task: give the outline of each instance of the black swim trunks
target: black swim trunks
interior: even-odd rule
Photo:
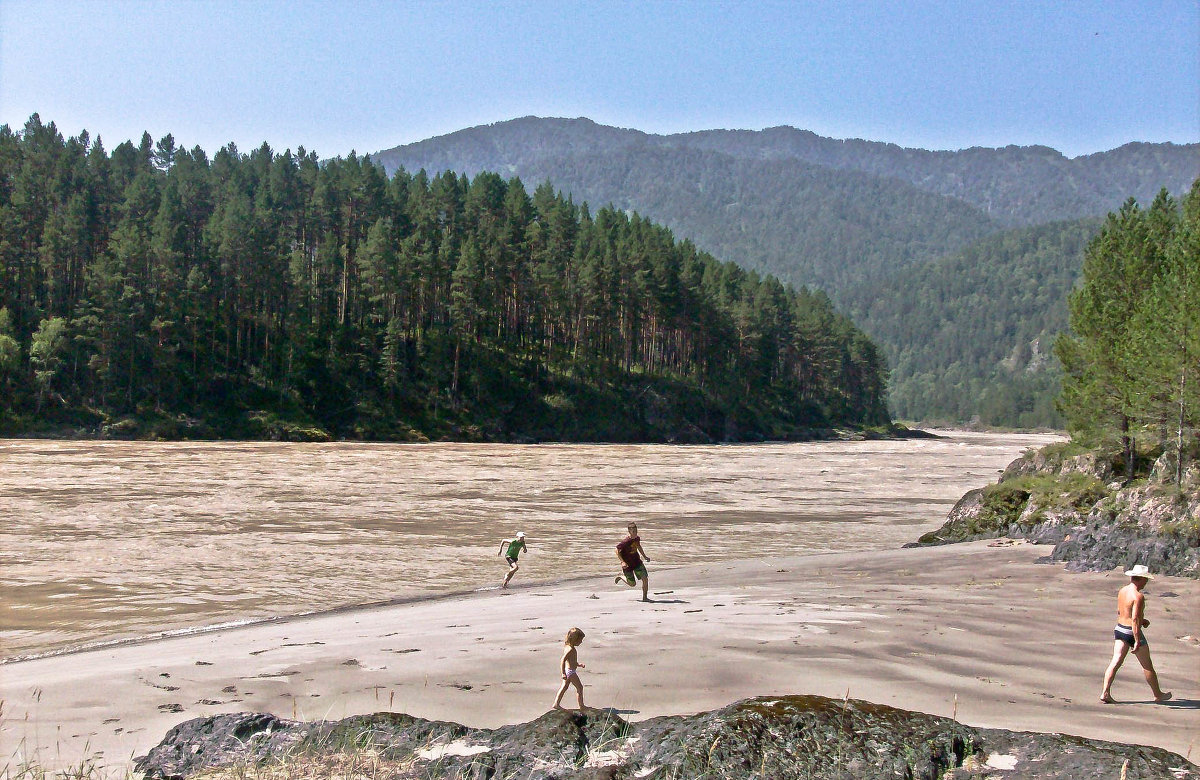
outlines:
[[[1132,649],[1134,646],[1135,640],[1132,628],[1119,624],[1114,628],[1114,639],[1125,643]],[[1141,633],[1141,642],[1140,646],[1144,646],[1148,647],[1148,641],[1143,630]]]
[[[513,557],[509,556],[506,556],[505,559],[511,567],[511,565],[513,565],[517,564],[517,559]]]

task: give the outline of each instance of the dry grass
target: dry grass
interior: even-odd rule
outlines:
[[[86,744],[79,759],[64,760],[57,742],[54,754],[46,755],[40,747],[41,741],[35,732],[32,739],[26,736],[21,737],[12,753],[0,756],[0,780],[131,780],[134,776],[129,770],[107,766],[100,755],[92,752]],[[16,731],[22,724],[28,729],[26,721],[14,721],[6,711],[6,702],[0,699],[0,732]],[[35,693],[34,701],[40,701],[40,693]]]

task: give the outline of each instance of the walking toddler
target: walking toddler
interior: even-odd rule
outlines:
[[[564,650],[560,664],[560,670],[563,682],[558,692],[554,705],[554,709],[562,709],[561,701],[569,686],[574,685],[577,690],[578,705],[580,710],[585,709],[583,690],[583,685],[577,672],[577,668],[585,668],[584,664],[578,662],[577,648],[582,642],[585,636],[583,630],[573,626],[567,633],[564,642]]]

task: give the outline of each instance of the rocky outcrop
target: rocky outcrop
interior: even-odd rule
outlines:
[[[1180,756],[1158,748],[1124,745],[1063,735],[972,728],[952,720],[855,700],[841,701],[812,695],[749,699],[710,712],[628,723],[609,710],[552,711],[532,722],[493,729],[479,729],[392,713],[359,716],[336,722],[299,723],[261,714],[230,714],[188,721],[172,729],[161,743],[135,764],[151,780],[184,779],[200,773],[211,779],[243,777],[253,767],[255,777],[330,776],[370,776],[400,778],[518,778],[529,780],[620,780],[636,778],[895,778],[967,780],[973,778],[1197,778],[1199,769]]]
[[[1120,475],[1121,463],[1117,456],[1092,451],[1063,456],[1060,449],[1050,447],[1023,455],[1007,467],[996,484],[967,492],[951,511],[944,526],[921,537],[915,545],[932,545],[1006,536],[1055,546],[1050,559],[1065,562],[1070,570],[1102,571],[1142,563],[1157,573],[1200,578],[1200,465],[1192,461],[1182,472],[1182,479],[1176,484],[1177,469],[1172,452],[1144,462],[1137,478],[1126,482]]]

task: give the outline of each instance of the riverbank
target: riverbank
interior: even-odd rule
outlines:
[[[941,547],[757,559],[651,569],[653,603],[644,604],[610,578],[491,591],[174,638],[0,666],[0,698],[5,702],[0,742],[6,762],[20,749],[66,765],[94,753],[105,766],[125,767],[183,719],[222,712],[257,711],[310,720],[389,710],[485,728],[535,719],[553,704],[562,636],[573,625],[588,633],[579,652],[589,705],[615,708],[629,721],[710,709],[750,696],[798,693],[862,699],[960,720],[974,726],[1057,732],[1165,748],[1196,760],[1200,675],[1200,582],[1164,577],[1151,583],[1148,631],[1160,677],[1176,698],[1169,706],[1152,705],[1136,665],[1121,670],[1113,691],[1121,705],[1099,704],[1100,677],[1109,658],[1114,593],[1124,580],[1119,573],[1069,573],[1062,566],[1035,563],[1048,550],[1030,545],[979,542]]]

